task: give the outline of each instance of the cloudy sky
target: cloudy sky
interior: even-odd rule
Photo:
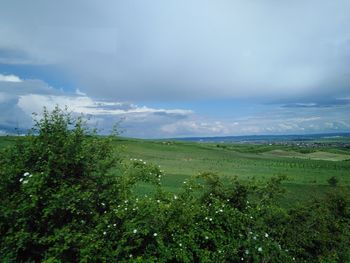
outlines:
[[[149,0],[113,0],[99,1],[85,0],[37,1],[2,0],[0,11],[0,135],[16,128],[25,129],[32,125],[31,114],[41,112],[43,107],[68,106],[71,111],[84,114],[90,117],[89,124],[107,133],[115,123],[120,121],[126,136],[148,138],[194,136],[216,136],[262,134],[298,134],[328,132],[350,132],[350,1],[346,0],[215,0]]]

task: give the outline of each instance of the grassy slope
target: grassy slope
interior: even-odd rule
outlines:
[[[218,147],[214,144],[205,144],[181,142],[143,141],[141,140],[122,140],[116,143],[126,146],[124,154],[127,158],[136,158],[141,159],[159,164],[164,171],[166,175],[163,180],[163,186],[172,191],[176,191],[186,178],[204,171],[212,171],[224,177],[238,176],[239,179],[245,180],[253,177],[259,180],[264,180],[273,176],[280,175],[288,175],[289,181],[284,184],[287,191],[285,203],[294,202],[311,198],[315,196],[321,195],[331,188],[327,183],[327,179],[332,176],[336,176],[340,180],[339,185],[347,191],[350,185],[350,161],[338,161],[344,159],[350,159],[350,155],[343,154],[338,156],[328,152],[319,151],[311,154],[305,154],[283,151],[289,153],[285,156],[270,154],[269,150],[278,149],[279,145],[262,150],[260,146],[245,145],[239,145],[237,150],[233,147],[224,148]],[[327,160],[318,160],[323,158]]]

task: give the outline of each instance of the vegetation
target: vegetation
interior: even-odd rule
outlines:
[[[2,262],[350,262],[350,205],[348,197],[338,192],[339,187],[330,187],[333,191],[321,198],[288,208],[278,203],[283,193],[282,183],[286,176],[273,176],[261,182],[249,179],[239,180],[235,177],[223,178],[212,171],[203,171],[192,177],[185,177],[176,191],[168,191],[162,186],[164,175],[159,166],[139,158],[136,154],[124,153],[114,145],[120,143],[113,137],[100,137],[86,127],[82,118],[74,118],[66,111],[57,108],[52,112],[44,111],[43,118],[37,121],[31,134],[10,144],[0,154],[0,253]],[[237,156],[242,166],[256,162],[260,166],[266,156],[249,157],[226,149],[216,149],[221,157],[231,154]],[[330,169],[332,163],[317,161],[315,168],[305,160],[298,160],[309,169]],[[163,163],[175,155],[182,158],[181,145],[170,145],[173,155],[163,155]],[[274,171],[274,165],[285,166],[284,158],[278,160],[265,170]],[[150,190],[146,195],[140,195],[140,186],[147,186]],[[199,150],[209,153],[217,146],[204,146]],[[187,169],[185,160],[179,159],[183,169]],[[188,162],[193,166],[192,157],[188,157]],[[155,147],[162,147],[163,143],[157,142]],[[150,157],[152,150],[144,153]],[[210,158],[202,156],[208,162]],[[190,148],[194,146],[184,144]]]
[[[284,176],[288,179],[281,184],[286,188],[286,192],[280,201],[284,206],[288,206],[311,199],[315,196],[324,196],[331,188],[327,180],[332,176],[336,176],[339,182],[338,186],[339,190],[349,193],[350,179],[349,175],[350,161],[342,160],[343,156],[350,158],[350,154],[346,155],[342,152],[338,158],[329,159],[329,154],[333,155],[336,148],[322,147],[317,150],[323,154],[314,159],[308,158],[306,154],[296,153],[293,149],[294,147],[275,145],[229,144],[225,144],[226,150],[213,143],[200,143],[157,140],[139,140],[123,138],[116,138],[112,141],[116,147],[124,146],[121,155],[126,159],[140,159],[158,164],[164,172],[162,183],[163,188],[174,193],[178,192],[182,185],[184,180],[188,179],[193,175],[208,171],[219,175],[222,180],[226,181],[235,176],[241,181],[255,180],[265,182],[273,177]],[[148,184],[139,184],[138,192],[145,194],[150,192],[151,188]],[[280,150],[283,154],[278,154]]]
[[[338,179],[334,176],[331,177],[327,180],[329,184],[329,185],[334,187],[337,186],[338,182]]]

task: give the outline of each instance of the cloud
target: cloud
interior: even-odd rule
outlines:
[[[138,137],[143,136],[148,137],[156,135],[160,136],[160,133],[154,132],[162,124],[166,124],[183,119],[187,118],[193,114],[192,110],[178,109],[169,109],[155,108],[144,106],[139,106],[135,104],[110,100],[103,100],[95,99],[86,95],[58,91],[40,80],[28,80],[24,79],[19,82],[13,83],[12,81],[0,82],[0,130],[4,131],[13,132],[15,128],[19,128],[23,130],[30,128],[32,124],[32,113],[37,113],[40,117],[44,107],[51,111],[57,104],[62,108],[66,106],[73,114],[78,115],[82,114],[88,118],[88,123],[93,126],[101,130],[102,133],[107,133],[111,131],[115,123],[124,120],[122,125],[128,128],[128,133]],[[11,79],[19,79],[17,76],[11,75]]]
[[[184,120],[186,121],[181,121],[174,123],[169,124],[161,126],[161,131],[165,134],[169,136],[178,136],[176,137],[197,135],[199,134],[203,136],[211,136],[220,134],[221,135],[228,135],[232,134],[232,131],[227,124],[222,123],[219,121],[211,122],[207,122],[196,120]]]
[[[0,74],[0,82],[22,82],[22,81],[18,76],[12,75],[6,75]]]
[[[77,94],[75,95],[82,96],[86,96],[87,94],[82,92],[78,89],[76,89],[75,93]]]
[[[295,1],[234,1],[223,0],[217,1],[181,0],[171,3],[167,1],[154,0],[146,2],[138,1],[107,1],[102,5],[97,1],[61,1],[53,6],[42,0],[37,1],[35,5],[14,0],[3,3],[0,13],[0,33],[2,37],[0,45],[0,62],[9,64],[26,63],[55,65],[72,75],[80,90],[94,97],[136,101],[155,100],[169,101],[173,100],[252,97],[263,100],[288,99],[304,97],[349,95],[350,73],[350,26],[350,2],[346,0],[329,1],[325,0]]]
[[[307,108],[302,111],[292,111],[288,108],[271,107],[267,110],[261,111],[249,116],[244,116],[237,118],[229,118],[218,120],[206,118],[202,116],[193,116],[185,120],[181,120],[168,124],[162,126],[163,137],[180,137],[203,136],[221,136],[244,135],[281,134],[299,134],[318,133],[341,132],[348,132],[350,128],[350,122],[349,115],[350,105],[345,107],[342,111],[332,108],[323,108],[321,109]]]
[[[161,116],[186,116],[192,114],[192,111],[179,109],[156,109],[143,106],[118,102],[113,102],[95,100],[87,96],[69,96],[63,95],[59,96],[55,95],[27,94],[19,97],[18,104],[19,107],[26,112],[40,112],[45,107],[51,110],[57,105],[63,106],[67,105],[72,112],[88,115],[95,115],[93,116],[108,115],[112,116],[115,115],[147,114],[153,114]]]
[[[140,1],[120,1],[106,0],[103,4],[94,0],[60,1],[54,4],[39,0],[34,4],[27,1],[12,0],[2,2],[0,14],[0,130],[18,126],[29,127],[31,122],[31,112],[40,112],[43,106],[68,105],[75,114],[83,113],[91,116],[89,123],[108,130],[114,122],[123,119],[123,126],[129,136],[142,137],[153,137],[207,135],[232,135],[270,133],[299,133],[349,130],[350,102],[350,12],[350,2],[346,0],[275,1],[237,0],[201,0],[168,2],[160,0]]]
[[[345,106],[350,105],[350,98],[322,98],[324,99],[317,101],[319,102],[303,102],[289,103],[282,105],[282,107],[287,108],[326,108],[337,107],[341,107]]]
[[[203,115],[188,109],[176,108],[150,107],[127,102],[94,98],[77,92],[71,93],[57,90],[51,87],[41,80],[29,79],[22,79],[12,74],[12,79],[20,79],[20,82],[0,81],[0,131],[5,132],[13,132],[17,128],[24,130],[32,126],[32,113],[39,113],[39,118],[44,106],[51,110],[57,105],[61,107],[68,106],[70,111],[77,115],[84,114],[88,119],[88,124],[99,129],[104,134],[111,131],[115,123],[121,122],[121,129],[125,131],[125,136],[149,138],[200,136],[222,136],[256,134],[291,134],[317,132],[348,131],[350,127],[349,113],[350,109],[350,103],[339,103],[331,107],[321,106],[317,103],[301,103],[286,105],[256,105],[256,111],[234,117],[229,115],[224,118]],[[304,109],[300,111],[294,109],[300,107]],[[342,102],[348,98],[341,98]],[[255,104],[248,104],[249,108]],[[244,107],[240,110],[244,113]]]

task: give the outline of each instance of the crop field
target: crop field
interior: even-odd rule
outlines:
[[[329,148],[325,147],[305,153],[297,152],[293,147],[244,144],[229,144],[219,145],[212,143],[200,143],[173,141],[149,140],[134,140],[122,139],[115,141],[115,145],[121,149],[125,158],[135,158],[160,165],[165,174],[162,184],[167,190],[177,192],[184,180],[201,172],[214,172],[225,179],[236,176],[242,181],[251,179],[262,181],[275,176],[284,175],[288,178],[283,185],[286,190],[283,202],[287,204],[305,200],[322,195],[333,188],[326,182],[330,177],[335,176],[339,182],[337,187],[350,193],[350,152],[346,149]],[[148,186],[144,184],[142,191],[147,191]]]

